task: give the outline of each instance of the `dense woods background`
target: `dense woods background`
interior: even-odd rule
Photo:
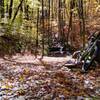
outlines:
[[[81,48],[85,46],[87,40],[87,36],[91,34],[92,32],[97,30],[100,29],[100,0],[0,0],[0,55],[4,56],[4,54],[24,53],[27,51],[29,51],[34,54],[38,54],[47,55],[50,47],[55,45],[59,43],[69,48],[69,44],[71,48],[71,49],[76,50]]]

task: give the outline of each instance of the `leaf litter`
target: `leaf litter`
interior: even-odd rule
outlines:
[[[50,60],[48,60],[45,62],[34,64],[33,62],[33,64],[26,61],[26,63],[22,63],[12,62],[6,61],[2,63],[0,63],[0,100],[72,100],[70,99],[74,100],[83,98],[96,98],[96,100],[99,100],[100,96],[100,77],[99,75],[100,71],[99,67],[94,70],[89,71],[89,73],[87,74],[83,74],[79,72],[81,71],[73,71],[69,68],[65,66],[62,66],[63,62],[62,64],[63,61],[57,62],[57,60],[52,63],[50,62],[50,63],[46,62]],[[77,69],[77,67],[74,68]],[[54,58],[53,59],[54,61]]]

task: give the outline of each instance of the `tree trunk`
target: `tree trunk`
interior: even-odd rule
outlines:
[[[13,4],[13,0],[10,0],[10,4],[9,11],[9,19],[11,19],[12,15],[12,10]]]
[[[42,59],[44,55],[44,31],[45,33],[44,28],[44,0],[42,0]]]
[[[20,4],[18,6],[16,11],[12,20],[12,24],[13,23],[18,13],[19,9],[21,6],[24,0],[21,0]]]
[[[37,27],[36,40],[36,46],[35,55],[37,58],[38,46],[38,41],[39,43],[38,39],[38,34],[39,36],[38,32],[39,34],[38,30],[39,31],[38,27],[39,29],[39,7],[37,10]]]
[[[60,36],[59,36],[61,40],[61,32],[62,34],[61,29],[61,0],[59,0],[58,3],[58,23],[59,21],[58,25],[59,33]]]
[[[1,18],[4,18],[4,0],[0,0],[0,8]]]
[[[51,12],[50,11],[51,6],[51,2],[52,1],[48,0],[49,7],[48,8],[48,17],[49,15],[48,20],[48,47],[50,47],[50,16]]]
[[[67,36],[67,45],[68,45],[70,33],[70,30],[72,30],[72,17],[73,13],[72,10],[74,7],[73,3],[74,5],[74,1],[72,0],[70,2],[70,15],[69,24]]]
[[[29,5],[25,2],[24,1],[24,5],[25,17],[26,20],[29,20],[29,12],[28,14],[29,10]]]
[[[82,35],[83,41],[83,49],[85,46],[85,21],[84,17],[83,4],[83,0],[79,0],[78,3],[78,11],[80,23],[80,34]]]

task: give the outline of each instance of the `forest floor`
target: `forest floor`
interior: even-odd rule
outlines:
[[[82,74],[81,71],[81,67],[80,65],[76,66],[67,67],[63,64],[70,62],[74,63],[76,61],[70,57],[45,57],[41,60],[38,56],[36,60],[35,57],[31,55],[27,55],[21,56],[22,55],[17,55],[10,58],[7,60],[0,58],[0,100],[83,100],[87,98],[89,98],[86,100],[100,100],[100,68],[98,67],[94,69],[91,69],[88,73]]]

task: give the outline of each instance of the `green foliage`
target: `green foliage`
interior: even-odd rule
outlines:
[[[22,9],[23,10],[19,9],[15,19],[13,24],[12,22],[11,24],[11,22],[17,9],[18,5],[19,5],[21,0],[14,0],[12,8],[13,8],[12,17],[10,20],[8,16],[8,14],[10,13],[6,12],[7,8],[9,12],[10,0],[4,0],[4,5],[5,5],[4,7],[6,16],[4,18],[0,19],[0,28],[1,26],[0,31],[1,29],[0,34],[0,54],[13,54],[19,52],[23,52],[27,49],[33,52],[34,52],[33,46],[34,47],[35,47],[36,35],[36,24],[35,26],[36,22],[37,12],[36,13],[37,8],[41,7],[40,6],[40,2],[37,0],[25,0],[22,4]],[[28,10],[29,18],[27,21],[25,18],[25,5],[28,5],[29,6]],[[8,8],[7,7],[8,5]]]
[[[60,12],[62,12],[60,18],[58,18],[59,16],[59,9],[58,2],[60,0],[52,0],[49,2],[49,0],[44,0],[44,9],[45,11],[47,10],[47,17],[44,18],[44,29],[42,29],[43,23],[41,22],[43,22],[41,18],[42,14],[42,0],[24,0],[21,5],[19,9],[18,10],[19,3],[20,5],[21,0],[13,0],[13,4],[11,8],[12,8],[12,14],[10,19],[9,16],[9,12],[10,4],[10,0],[4,0],[4,18],[0,18],[0,28],[0,51],[2,51],[8,53],[12,53],[24,51],[25,49],[29,49],[33,51],[33,47],[37,46],[36,45],[37,27],[38,27],[38,42],[39,40],[40,45],[42,45],[42,41],[41,43],[42,38],[42,34],[45,34],[44,40],[46,51],[47,47],[48,37],[48,27],[50,27],[49,31],[52,33],[51,31],[55,31],[57,29],[58,32],[58,27],[57,25],[55,29],[52,24],[52,20],[57,23],[58,23],[58,20],[65,21],[68,25],[70,17],[70,12],[74,13],[73,14],[72,19],[72,23],[70,24],[74,25],[73,24],[74,19],[78,21],[80,20],[81,21],[79,18],[78,11],[79,7],[78,6],[78,1],[80,0],[73,0],[75,2],[71,10],[70,5],[71,7],[70,2],[71,0],[61,0],[62,4],[62,8]],[[97,14],[99,11],[100,6],[98,0],[83,0],[84,16],[85,20],[87,20],[88,16],[93,18],[93,15]],[[11,23],[14,17],[15,14],[16,16],[13,23]],[[6,36],[6,40],[3,38],[2,37],[2,36]],[[39,13],[38,13],[37,14],[37,9],[39,9]],[[37,25],[37,18],[38,20],[38,26]],[[50,9],[50,15],[48,13]],[[50,2],[50,7],[49,9],[49,4]],[[8,41],[7,39],[9,38],[10,40]],[[41,46],[40,46],[41,48],[43,47]],[[17,10],[17,15],[16,13]],[[3,32],[1,31],[4,30]],[[37,15],[39,14],[39,16]],[[45,32],[42,32],[43,31]]]

